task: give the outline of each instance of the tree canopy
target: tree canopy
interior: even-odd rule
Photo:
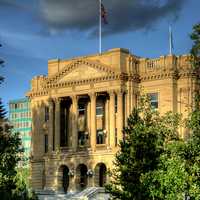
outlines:
[[[181,116],[179,114],[167,113],[163,116],[160,116],[159,113],[151,109],[150,105],[144,96],[141,99],[140,106],[134,109],[132,113],[129,117],[127,127],[125,127],[123,131],[125,136],[124,140],[120,142],[120,149],[115,158],[114,169],[111,173],[111,182],[105,187],[113,199],[132,200],[180,200],[185,199],[196,200],[200,200],[200,101],[200,89],[199,85],[200,71],[200,24],[198,24],[193,27],[193,31],[191,37],[193,44],[191,51],[191,63],[193,66],[194,72],[195,86],[196,86],[194,95],[195,101],[191,113],[186,121],[185,127],[191,132],[190,138],[185,141],[178,137],[178,133],[177,132],[179,124],[182,124]]]
[[[38,198],[33,193],[29,191],[25,182],[17,171],[18,164],[22,159],[21,154],[23,151],[22,145],[21,144],[21,140],[19,136],[19,133],[15,133],[12,131],[12,127],[6,117],[6,112],[2,103],[1,98],[0,99],[0,199],[5,200],[22,200],[20,199],[33,200]],[[1,75],[0,78],[0,85],[4,79]],[[1,66],[4,62],[0,58],[0,64]]]
[[[177,128],[179,124],[180,117],[177,113],[175,115],[170,112],[163,116],[160,116],[158,112],[151,109],[148,99],[142,95],[139,108],[135,108],[129,118],[127,126],[124,130],[125,140],[120,142],[120,150],[117,154],[114,164],[115,167],[112,173],[111,172],[112,178],[111,183],[106,186],[107,190],[111,193],[113,199],[136,200],[154,199],[150,186],[149,182],[151,178],[150,173],[158,170],[160,166],[161,160],[163,154],[166,150],[166,144],[173,140],[177,140]],[[157,189],[160,185],[157,180],[158,185],[154,184]]]

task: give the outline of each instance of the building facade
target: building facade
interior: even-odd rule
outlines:
[[[31,149],[31,132],[32,120],[30,102],[28,99],[29,98],[21,98],[23,99],[11,100],[9,103],[9,120],[13,126],[13,132],[19,132],[22,140],[22,145],[24,149],[23,158],[25,158],[25,161],[21,162],[21,165],[24,166],[28,166],[29,162],[30,155]]]
[[[140,88],[150,95],[151,103],[154,108],[158,109],[161,114],[170,111],[182,113],[185,118],[191,110],[193,98],[194,84],[193,75],[188,55],[178,56],[170,55],[166,56],[162,56],[156,59],[141,58],[131,54],[127,49],[113,49],[101,54],[75,58],[70,60],[49,60],[48,65],[48,75],[33,77],[31,84],[31,89],[27,94],[31,101],[31,108],[33,116],[32,129],[32,145],[33,147],[31,165],[31,172],[32,176],[31,181],[32,186],[35,190],[72,191],[82,190],[87,187],[99,186],[102,187],[109,179],[106,173],[107,169],[112,169],[114,156],[118,149],[118,143],[123,137],[122,129],[126,124],[126,120],[137,103]],[[185,129],[180,129],[180,133],[184,138],[188,135]]]

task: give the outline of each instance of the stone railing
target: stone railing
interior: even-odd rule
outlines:
[[[150,59],[152,60],[147,60],[146,65],[147,69],[155,70],[160,68],[161,64],[160,66],[160,59]]]

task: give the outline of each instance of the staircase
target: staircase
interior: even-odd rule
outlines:
[[[39,200],[108,200],[109,198],[109,194],[105,193],[105,192],[104,188],[98,187],[89,187],[82,191],[74,193],[64,194],[54,193],[49,191],[42,192],[38,192],[38,194]]]

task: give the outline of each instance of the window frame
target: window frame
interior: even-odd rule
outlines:
[[[147,93],[148,97],[150,101],[151,108],[155,110],[159,109],[159,92],[154,91],[152,92]],[[156,94],[156,99],[154,99],[152,98],[154,94],[155,96]],[[156,103],[158,105],[154,106],[156,105],[152,105]]]

